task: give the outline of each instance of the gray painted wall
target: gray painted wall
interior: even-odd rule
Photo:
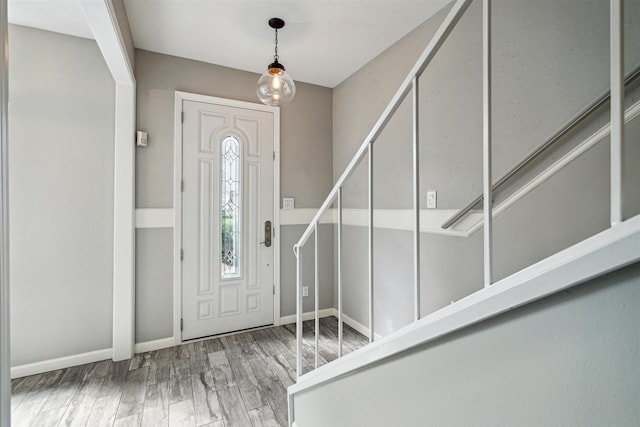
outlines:
[[[637,364],[640,359],[640,318],[637,314],[640,303],[640,264],[636,264],[593,281],[457,332],[427,345],[420,346],[388,361],[300,394],[295,401],[295,421],[302,426],[424,426],[487,426],[506,425],[529,426],[631,426],[640,424],[640,371]]]
[[[136,255],[136,318],[135,342],[145,342],[173,336],[173,228],[161,228],[159,229],[136,229],[136,246],[145,250],[137,250]]]
[[[225,67],[140,50],[136,50],[137,108],[137,128],[148,132],[150,146],[136,149],[136,208],[165,208],[173,206],[173,136],[174,94],[176,90],[258,103],[255,91],[259,75]],[[281,109],[281,197],[295,197],[296,208],[318,207],[330,189],[332,182],[332,89],[296,82],[297,94],[292,103]],[[137,302],[136,341],[140,342],[172,336],[173,272],[169,255],[173,244],[171,234],[165,230],[149,229],[144,231],[138,230],[136,249],[136,280],[137,296],[144,299]],[[295,294],[295,260],[291,247],[301,233],[298,226],[283,226],[281,230],[282,246],[281,267],[282,271],[281,292],[282,315],[293,314],[292,298]],[[322,296],[322,304],[330,308],[333,297],[331,281]],[[325,267],[330,275],[334,272],[332,264]]]
[[[138,229],[136,233],[137,256],[136,261],[136,342],[144,342],[173,336],[172,316],[173,310],[173,258],[172,253],[173,229],[168,228],[160,229]],[[296,311],[295,289],[296,281],[296,265],[292,250],[293,246],[301,236],[307,226],[283,226],[281,230],[281,316],[295,315]],[[320,282],[320,309],[334,308],[333,253],[333,225],[321,225]],[[304,299],[304,312],[314,311],[314,257],[313,236],[309,245],[303,252],[304,284],[309,286],[309,296]]]
[[[256,85],[259,75],[234,69],[136,49],[137,111],[137,126],[149,134],[149,147],[137,148],[136,171],[136,207],[141,208],[167,208],[173,206],[173,135],[174,94],[175,90],[257,103]],[[296,82],[297,91],[295,99],[288,105],[281,108],[281,197],[295,197],[297,208],[318,207],[331,188],[332,150],[332,91],[328,88]]]
[[[384,229],[374,229],[374,329],[377,334],[386,335],[412,322],[413,316],[413,270],[411,261],[413,256],[413,236],[412,232]],[[368,232],[367,227],[355,226],[343,226],[343,309],[345,314],[363,325],[368,325]],[[398,262],[398,260],[408,260],[409,262]]]
[[[281,232],[281,316],[296,315],[296,260],[293,254],[292,249],[302,235],[307,226],[301,225],[282,227]],[[334,259],[333,255],[334,239],[333,225],[327,224],[320,224],[320,235],[319,257],[320,261],[319,270],[319,292],[320,296],[319,305],[320,309],[334,308]],[[312,235],[307,244],[302,250],[303,286],[309,286],[309,296],[303,298],[303,312],[310,312],[314,310],[315,304],[315,257],[314,236]]]
[[[609,4],[606,0],[576,1],[560,2],[494,1],[493,53],[494,177],[500,176],[609,87],[608,58]],[[474,2],[420,80],[421,117],[420,162],[421,208],[426,208],[426,190],[438,190],[438,209],[459,209],[481,192],[481,2]],[[495,220],[494,239],[494,280],[498,280],[608,227],[609,203],[609,162],[608,141],[603,141]],[[334,180],[340,175],[448,11],[447,7],[334,89]],[[422,235],[422,315],[427,314],[482,287],[482,234],[478,233],[469,238]],[[411,208],[411,103],[406,100],[374,146],[374,205],[376,209]],[[345,236],[345,313],[367,325],[366,307],[355,308],[367,300],[366,241],[363,232]],[[384,288],[399,289],[400,276],[395,281],[389,272],[412,270],[412,251],[398,250],[398,246],[411,248],[406,233],[387,231],[374,238],[376,267],[374,275],[376,298],[386,298]],[[608,109],[604,109],[506,188],[494,200],[501,201],[608,121]],[[628,125],[625,152],[625,210],[627,217],[640,212],[638,159],[640,155],[640,120]],[[626,70],[640,62],[640,1],[625,1]],[[408,304],[375,305],[375,332],[386,335],[405,323],[412,306]],[[365,208],[367,203],[366,161],[349,182],[344,193],[344,206]],[[640,99],[639,83],[627,95],[627,105]],[[411,290],[400,286],[404,301]]]
[[[9,90],[11,107],[9,117],[10,134],[11,310],[11,350],[13,366],[97,350],[111,348],[112,310],[114,131],[114,82],[94,41],[18,26],[9,26],[11,56]]]
[[[624,172],[623,181],[623,218],[627,219],[640,214],[640,192],[638,183],[640,183],[640,153],[640,120],[637,119],[625,125],[625,132],[626,138],[625,142],[624,163],[623,168]],[[639,83],[636,87],[640,87]]]

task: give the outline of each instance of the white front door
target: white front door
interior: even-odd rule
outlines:
[[[183,105],[183,168],[182,245],[183,250],[182,273],[182,339],[186,340],[272,324],[274,319],[274,254],[273,245],[268,246],[266,233],[273,233],[273,226],[267,231],[266,224],[273,224],[274,214],[274,112],[184,100]]]

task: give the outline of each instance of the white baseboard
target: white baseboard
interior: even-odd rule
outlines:
[[[42,361],[29,364],[15,366],[11,368],[11,378],[17,378],[70,367],[104,360],[112,358],[113,354],[111,348]],[[174,336],[161,339],[139,343],[135,343],[135,353],[140,353],[157,350],[174,346],[175,342]],[[368,336],[369,328],[344,314],[343,315],[343,322],[348,325],[363,335]],[[319,310],[319,318],[332,316],[337,317],[337,310],[333,308]],[[296,315],[288,315],[280,318],[280,324],[283,325],[296,322]],[[303,320],[310,320],[314,319],[314,312],[307,312],[303,314]],[[381,337],[378,333],[375,336],[376,340]]]
[[[343,322],[361,334],[367,337],[369,336],[369,327],[364,325],[343,313],[342,318],[343,318]],[[336,318],[337,316],[337,310],[336,312]]]
[[[105,349],[53,359],[28,364],[11,367],[11,375],[12,379],[41,373],[80,365],[104,360],[112,358],[113,353],[111,348]]]
[[[336,315],[336,310],[333,308],[329,308],[327,309],[323,309],[319,310],[319,318],[334,316]],[[295,314],[286,316],[280,318],[280,325],[295,323],[297,319]],[[303,315],[303,321],[311,320],[315,318],[314,312],[304,312]]]
[[[363,335],[367,337],[369,336],[369,328],[361,323],[343,313],[343,322]],[[329,308],[325,309],[319,310],[319,316],[320,318],[333,316],[338,318],[337,308]],[[280,325],[290,324],[296,322],[296,315],[288,315],[280,318]],[[315,319],[314,312],[305,312],[303,315],[303,321],[311,320]],[[377,340],[383,336],[375,332],[374,337]]]
[[[370,336],[369,335],[369,327],[364,325],[343,313],[343,322],[358,332],[366,337]],[[374,333],[374,340],[378,340],[382,338],[382,335],[378,334],[379,333]],[[337,318],[337,309],[335,315]]]
[[[174,337],[169,337],[156,340],[143,342],[135,344],[134,348],[135,354],[141,353],[158,350],[175,346],[176,344]]]

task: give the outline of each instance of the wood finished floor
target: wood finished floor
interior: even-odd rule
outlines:
[[[154,426],[206,426],[210,427],[261,426],[287,426],[287,401],[286,388],[295,382],[296,358],[295,325],[286,325],[189,343],[174,347],[140,354],[129,360],[117,362],[108,360],[16,379],[12,381],[12,425],[41,427],[56,426]],[[320,319],[319,365],[337,358],[337,320],[333,317]],[[303,371],[308,372],[314,364],[314,350],[313,321],[304,322]],[[366,345],[367,338],[345,325],[344,330],[344,354]]]

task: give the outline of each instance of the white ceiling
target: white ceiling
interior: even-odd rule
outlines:
[[[86,21],[81,8],[78,2],[74,0],[8,0],[8,19],[9,23],[21,25],[80,37],[93,39],[92,33]]]
[[[294,80],[334,87],[373,58],[423,22],[447,4],[449,0],[177,0],[125,0],[135,46],[141,49],[202,61],[248,71],[263,73],[273,58],[274,32],[266,23],[270,17],[281,17],[287,24],[279,33],[279,48],[280,60]],[[93,37],[76,0],[9,0],[9,22],[87,38]]]

